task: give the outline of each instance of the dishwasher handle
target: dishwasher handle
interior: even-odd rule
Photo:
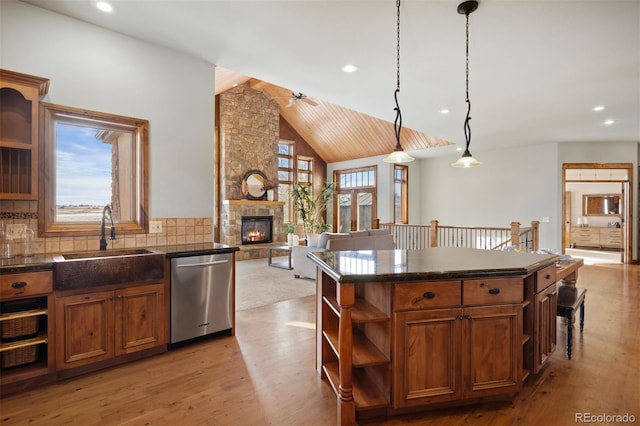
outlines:
[[[194,263],[177,265],[177,268],[201,267],[211,266],[220,264],[229,263],[229,260],[220,260],[218,261],[206,262],[198,263]]]

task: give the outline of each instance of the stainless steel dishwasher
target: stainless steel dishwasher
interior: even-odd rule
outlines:
[[[209,335],[231,330],[233,310],[232,267],[233,257],[232,253],[221,253],[222,254],[186,255],[171,258],[171,307],[171,318],[170,345]]]

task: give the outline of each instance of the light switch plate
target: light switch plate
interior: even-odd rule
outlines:
[[[152,234],[162,233],[162,221],[158,220],[150,220],[149,225],[149,233]]]
[[[550,221],[550,217],[542,217],[542,222],[545,223],[549,223]]]

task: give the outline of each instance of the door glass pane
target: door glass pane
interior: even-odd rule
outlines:
[[[357,211],[357,226],[356,230],[365,230],[371,228],[372,222],[372,202],[373,198],[371,193],[357,193],[357,204],[358,202]]]
[[[351,229],[351,194],[338,194],[338,221],[337,219],[338,227],[338,232],[349,232]]]

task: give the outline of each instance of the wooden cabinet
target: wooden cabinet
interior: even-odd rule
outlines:
[[[394,363],[393,367],[395,373],[393,405],[398,408],[459,400],[463,397],[462,376],[462,344],[463,334],[462,309],[438,309],[434,310],[397,312],[394,319],[396,340]]]
[[[521,310],[522,288],[521,279],[489,279],[485,280],[451,281],[441,300],[449,299],[448,293],[464,295],[462,299],[458,298],[459,309],[428,309],[394,313],[394,354],[393,361],[394,381],[393,406],[398,409],[444,402],[449,402],[517,392],[521,386]],[[397,289],[415,284],[396,284]],[[437,299],[441,294],[436,293],[431,299]],[[489,306],[471,306],[476,304]]]
[[[571,227],[571,242],[572,246],[598,247],[601,248],[622,248],[622,237],[621,228],[607,227]]]
[[[622,237],[621,228],[615,228],[600,228],[599,231],[600,244],[604,247],[613,247],[618,248],[622,247]]]
[[[535,317],[534,322],[535,326],[534,333],[534,372],[538,372],[543,366],[556,348],[557,336],[556,326],[557,326],[557,293],[556,285],[553,284],[535,295]]]
[[[556,265],[550,265],[525,278],[524,283],[523,326],[523,360],[524,378],[530,373],[538,373],[545,364],[550,356],[555,351],[557,339],[556,322],[557,293],[556,286]]]
[[[521,277],[510,278],[406,282],[395,283],[387,282],[341,283],[319,270],[317,281],[319,297],[317,339],[318,343],[317,370],[327,379],[338,396],[340,417],[343,424],[353,424],[356,420],[401,410],[441,403],[459,404],[466,399],[476,401],[486,397],[512,394],[521,389],[522,359],[522,308],[523,286]]]
[[[54,311],[52,277],[52,271],[25,272],[0,275],[0,323],[1,331],[0,352],[1,368],[0,383],[3,393],[20,389],[24,385],[37,380],[46,381],[54,374]]]
[[[6,70],[0,70],[0,195],[0,199],[23,200],[38,200],[39,121],[39,99],[48,92],[49,80],[44,78],[18,73]]]
[[[67,369],[103,361],[115,357],[167,344],[165,297],[165,283],[155,284],[129,287],[111,291],[105,291],[61,297],[57,298],[57,360],[56,365],[58,369]]]

